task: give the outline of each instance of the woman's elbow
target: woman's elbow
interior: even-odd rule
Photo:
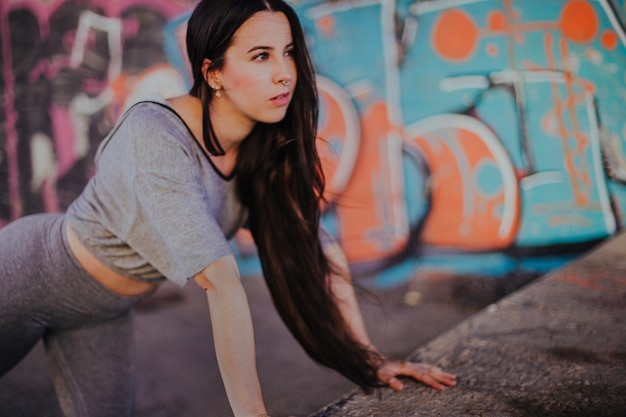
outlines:
[[[197,285],[201,288],[206,292],[212,291],[215,289],[213,285],[207,277],[205,277],[204,270],[194,276],[193,278]]]
[[[228,256],[219,259],[206,267],[200,272],[193,277],[196,284],[206,292],[222,292],[234,288],[239,288],[241,285],[239,273],[236,262],[233,256]]]

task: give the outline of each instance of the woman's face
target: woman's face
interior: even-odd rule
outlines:
[[[232,43],[225,55],[225,63],[222,69],[213,73],[214,79],[221,88],[221,97],[214,97],[211,104],[211,111],[219,117],[227,116],[230,122],[253,126],[256,122],[275,123],[283,119],[293,94],[297,80],[297,74],[291,30],[288,20],[283,13],[262,11],[253,15],[235,32]]]

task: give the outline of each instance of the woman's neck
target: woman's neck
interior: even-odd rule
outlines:
[[[246,139],[256,125],[248,120],[242,120],[242,118],[234,116],[225,109],[217,105],[211,105],[210,110],[210,114],[213,131],[221,146],[226,154],[237,150],[242,142]]]
[[[228,176],[234,171],[236,163],[239,146],[254,128],[254,124],[241,123],[241,122],[228,117],[228,113],[223,111],[217,106],[212,106],[211,110],[211,119],[214,133],[226,154],[219,156],[214,156],[209,153],[204,143],[203,134],[203,122],[202,101],[194,96],[188,95],[181,96],[168,99],[169,103],[185,122],[191,131],[196,141],[203,149],[213,163],[223,175]]]

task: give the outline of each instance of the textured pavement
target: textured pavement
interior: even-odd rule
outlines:
[[[268,409],[272,416],[359,417],[456,416],[626,416],[626,245],[626,234],[607,242],[583,257],[515,291],[532,278],[515,276],[496,280],[474,277],[417,276],[413,282],[386,290],[374,290],[375,299],[360,294],[360,302],[371,337],[384,354],[396,358],[407,358],[438,364],[459,375],[458,385],[441,393],[408,381],[403,392],[396,393],[383,389],[366,396],[340,376],[313,363],[289,334],[275,312],[261,278],[244,279],[244,283],[254,319],[259,373]],[[215,360],[205,294],[193,284],[181,289],[166,285],[136,311],[136,331],[138,366],[137,417],[232,417]],[[0,417],[60,417],[41,344],[20,364],[0,381]],[[406,304],[405,295],[420,295],[415,306]]]
[[[138,307],[135,316],[138,365],[137,417],[228,417],[232,416],[222,385],[214,354],[207,304],[202,290],[192,283],[181,290],[171,285],[165,285],[152,297]],[[337,374],[313,363],[305,354],[280,321],[261,278],[248,278],[243,280],[251,308],[255,330],[259,374],[268,410],[273,417],[293,415],[300,417],[313,413],[352,389],[354,385]],[[363,313],[373,341],[386,355],[402,359],[413,351],[481,309],[487,302],[507,290],[500,281],[489,284],[477,277],[472,285],[465,279],[449,283],[436,276],[430,290],[424,289],[424,299],[416,307],[404,303],[404,295],[410,289],[408,285],[373,292],[373,297],[359,296]],[[60,417],[41,343],[19,365],[0,380],[0,417]],[[433,296],[425,296],[429,290]]]
[[[396,393],[380,389],[367,396],[354,390],[316,413],[314,417],[495,416],[590,417],[626,416],[626,234],[622,234],[562,268],[536,280],[531,284],[491,305],[408,356],[412,360],[436,363],[458,375],[457,386],[440,393],[418,384],[407,383],[404,391]]]

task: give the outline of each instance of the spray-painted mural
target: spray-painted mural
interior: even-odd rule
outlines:
[[[415,270],[439,270],[499,277],[523,269],[547,270],[619,231],[626,211],[626,49],[625,0],[407,0],[293,1],[301,17],[316,68],[322,106],[320,132],[328,189],[325,225],[343,246],[356,276],[372,276],[379,286],[408,279]],[[2,95],[0,141],[0,225],[28,213],[64,210],[91,176],[94,149],[124,109],[148,93],[159,92],[167,97],[186,92],[190,83],[183,45],[185,23],[194,1],[177,0],[4,0],[1,4]],[[243,233],[234,241],[244,274],[259,272],[250,239]]]

